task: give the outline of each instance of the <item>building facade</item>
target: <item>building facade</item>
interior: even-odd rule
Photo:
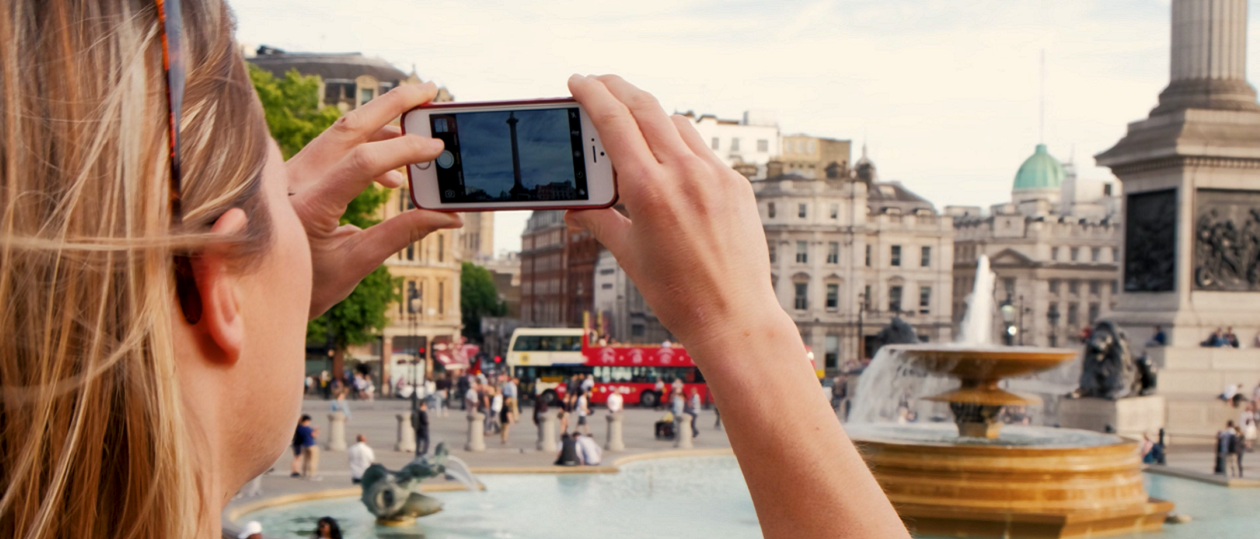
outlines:
[[[416,356],[425,360],[427,369],[433,369],[434,350],[459,342],[461,328],[460,295],[460,267],[462,261],[492,250],[493,214],[464,214],[465,223],[472,223],[473,238],[467,238],[463,230],[440,230],[410,245],[384,262],[391,275],[402,280],[402,301],[389,307],[386,312],[389,322],[383,332],[381,341],[373,345],[353,347],[348,351],[349,358],[362,362],[381,362],[379,372],[382,380],[390,380],[400,368],[405,369]],[[349,112],[397,86],[422,83],[415,73],[404,73],[383,60],[358,54],[291,53],[263,45],[246,60],[280,78],[293,69],[303,75],[320,77],[320,103],[324,106],[336,106],[344,113]],[[379,217],[388,219],[415,208],[406,188],[393,190]],[[451,95],[443,87],[435,101],[451,101]],[[388,393],[390,384],[382,389]]]
[[[755,168],[752,172],[745,174],[755,178],[763,178],[766,174],[766,164],[780,155],[780,137],[776,119],[771,114],[754,111],[746,111],[740,120],[719,119],[715,116],[707,114],[697,116],[691,111],[681,114],[691,121],[698,132],[718,157],[728,166],[737,167],[745,166]]]
[[[828,168],[834,168],[839,172],[832,172],[833,176],[849,177],[849,159],[851,155],[851,142],[847,140],[840,140],[797,134],[783,136],[781,140],[781,153],[776,160],[782,164],[779,173],[795,174],[808,178],[815,178],[825,176]]]
[[[629,278],[611,253],[605,249],[600,251],[595,268],[594,284],[595,292],[593,297],[594,311],[599,314],[597,322],[601,333],[624,343],[659,343],[666,340],[675,341],[674,336],[664,326],[649,307],[636,286]]]
[[[569,231],[563,219],[564,211],[533,211],[522,234],[522,245],[520,255],[520,270],[521,324],[527,327],[564,327],[568,324],[570,303],[567,296]]]
[[[774,288],[783,308],[791,315],[814,354],[816,369],[833,373],[869,358],[875,347],[874,336],[896,316],[912,325],[922,341],[942,342],[952,339],[951,310],[954,229],[951,217],[938,214],[930,203],[895,182],[881,182],[865,152],[853,175],[842,175],[837,167],[829,175],[811,178],[796,174],[783,174],[752,181],[769,247]]]
[[[1007,343],[1038,346],[1077,346],[1084,330],[1113,308],[1117,297],[1119,248],[1122,229],[1119,211],[1119,184],[1114,180],[1090,180],[1077,178],[1073,166],[1063,164],[1050,155],[1045,145],[1039,145],[1016,173],[1010,203],[994,205],[986,216],[979,207],[946,207],[956,226],[953,309],[955,326],[961,327],[968,295],[972,292],[978,259],[985,254],[996,277],[994,305],[1013,307],[1011,321],[994,315],[993,340],[1000,334]]]

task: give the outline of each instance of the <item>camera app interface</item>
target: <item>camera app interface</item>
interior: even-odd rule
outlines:
[[[445,150],[436,160],[440,198],[443,203],[588,200],[579,108],[571,108],[431,114],[430,118],[432,135],[445,141]]]

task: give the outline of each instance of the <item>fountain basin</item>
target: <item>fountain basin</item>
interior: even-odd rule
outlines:
[[[1137,444],[1116,436],[1068,429],[1008,426],[997,439],[959,437],[948,424],[901,425],[859,424],[845,426],[900,516],[916,534],[963,537],[1071,538],[1108,536],[1159,530],[1174,504],[1149,498],[1144,489]]]

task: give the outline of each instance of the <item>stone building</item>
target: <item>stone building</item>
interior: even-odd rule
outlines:
[[[959,327],[966,311],[966,298],[972,291],[978,257],[986,254],[997,277],[994,305],[1013,307],[1014,318],[1009,323],[1000,316],[994,316],[993,336],[1006,335],[1005,340],[1012,344],[1044,346],[1065,346],[1078,344],[1081,331],[1113,307],[1117,293],[1117,264],[1121,231],[1118,184],[1113,180],[1100,181],[1077,178],[1073,165],[1066,166],[1049,154],[1045,145],[1038,145],[1016,174],[1009,203],[994,205],[985,216],[978,207],[946,207],[946,213],[955,219],[953,309],[955,327]]]
[[[851,176],[841,175],[839,167],[832,167],[829,173],[812,178],[793,173],[781,173],[753,183],[770,251],[773,284],[781,304],[796,322],[807,345],[813,350],[817,369],[833,372],[864,357],[869,358],[874,349],[873,336],[897,315],[912,325],[924,341],[940,342],[951,340],[951,308],[954,228],[950,217],[938,214],[931,204],[897,182],[878,181],[876,168],[864,151]]]
[[[1260,136],[1260,103],[1246,76],[1247,0],[1172,0],[1170,81],[1148,118],[1129,123],[1127,135],[1112,148],[1096,156],[1098,165],[1110,167],[1124,184],[1125,231],[1122,252],[1122,286],[1115,310],[1107,317],[1125,328],[1132,342],[1160,368],[1158,394],[1165,399],[1168,431],[1172,440],[1209,440],[1229,420],[1237,420],[1240,411],[1215,399],[1230,384],[1242,384],[1245,392],[1260,382],[1260,310],[1255,307],[1260,294]],[[1218,328],[1232,327],[1243,347],[1204,348],[1199,345]],[[1167,346],[1146,346],[1157,324],[1166,330]]]
[[[636,343],[658,343],[668,340],[676,340],[673,336],[663,325],[649,307],[635,284],[630,280],[610,251],[601,250],[595,267],[593,304],[595,312],[601,314],[603,326],[599,329],[605,334],[621,342]]]
[[[782,136],[782,150],[777,159],[781,164],[780,173],[796,174],[808,178],[824,176],[829,167],[836,167],[838,177],[849,177],[849,159],[851,155],[851,142],[847,140],[839,140],[799,134]]]
[[[563,219],[564,211],[533,211],[522,234],[522,243],[520,255],[520,284],[521,310],[520,317],[522,324],[528,327],[563,327],[569,319],[568,313],[569,303],[567,296],[568,259],[567,254],[569,230]]]
[[[378,372],[385,381],[409,368],[409,361],[417,355],[426,360],[428,369],[432,369],[433,359],[450,360],[447,354],[434,354],[434,350],[458,342],[462,326],[460,308],[460,265],[462,261],[492,250],[493,214],[464,214],[465,223],[472,223],[472,238],[467,238],[465,230],[442,230],[428,236],[387,259],[385,265],[392,275],[402,279],[403,301],[386,309],[390,320],[379,343],[369,346],[352,347],[349,351],[350,358],[363,362],[381,361],[383,350],[391,360],[383,362]],[[293,69],[304,75],[320,76],[320,104],[326,106],[337,106],[344,114],[399,85],[422,83],[415,73],[405,73],[379,58],[368,57],[358,53],[291,53],[263,45],[246,60],[280,78]],[[393,190],[382,210],[381,219],[387,219],[414,208],[407,188]],[[451,101],[451,94],[443,87],[435,101]]]
[[[702,139],[709,143],[714,153],[728,165],[738,168],[742,166],[750,167],[752,172],[745,174],[755,178],[766,177],[766,164],[780,155],[780,137],[777,122],[774,117],[767,113],[755,111],[746,111],[740,120],[720,119],[713,115],[707,114],[696,116],[693,112],[689,111],[681,115],[692,121]]]

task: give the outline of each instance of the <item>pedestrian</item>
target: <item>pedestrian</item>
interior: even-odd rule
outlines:
[[[675,378],[672,384],[671,389],[671,393],[676,395],[683,396],[685,387],[682,378]]]
[[[426,455],[430,444],[430,425],[427,407],[427,401],[419,401],[417,408],[412,414],[412,424],[415,436],[415,456]]]
[[[568,433],[569,413],[562,406],[557,414],[559,422],[560,432],[563,433]]]
[[[672,393],[672,406],[671,411],[674,417],[674,431],[676,436],[681,432],[682,424],[686,407],[685,399],[681,391],[676,391]]]
[[[619,391],[612,391],[606,401],[606,406],[610,414],[616,414],[621,412],[624,406],[624,399]]]
[[[498,414],[499,416],[500,435],[502,445],[507,445],[510,427],[516,420],[516,416],[513,412],[515,399],[508,397],[505,395],[499,395],[502,400],[501,408]],[[509,379],[504,385],[506,386],[511,383]]]
[[[1244,442],[1244,450],[1249,452],[1254,450],[1255,441],[1257,437],[1258,432],[1254,409],[1255,405],[1253,403],[1248,411],[1243,414],[1241,422]]]
[[[698,437],[699,433],[696,422],[701,410],[701,401],[697,389],[691,388],[690,396],[686,408],[686,413],[691,414],[690,427],[693,433],[693,438]]]
[[[303,462],[302,471],[302,477],[309,480],[320,481],[323,479],[317,475],[318,471],[319,449],[317,443],[317,438],[319,433],[319,429],[311,426],[311,417],[308,415],[303,415],[299,426],[296,433],[301,440]]]
[[[1234,426],[1234,435],[1231,440],[1230,449],[1230,459],[1235,477],[1243,478],[1243,455],[1245,451],[1245,443],[1244,434],[1241,428]]]
[[[503,393],[505,400],[505,406],[507,406],[514,421],[519,415],[519,380],[514,377],[508,377],[503,384]]]
[[[602,460],[602,450],[599,445],[590,434],[582,435],[574,434],[577,455],[581,464],[588,466],[596,466],[600,464]]]
[[[657,440],[666,439],[673,439],[676,431],[675,426],[676,419],[672,411],[666,411],[663,417],[655,423],[654,435]]]
[[[360,484],[364,473],[375,461],[375,457],[374,452],[367,443],[366,435],[361,434],[356,435],[356,443],[351,446],[347,449],[347,455],[349,463],[349,467],[353,484]]]
[[[576,435],[571,435],[567,432],[564,432],[561,437],[561,447],[555,465],[562,466],[577,466],[582,463],[577,453],[577,444],[575,438]]]
[[[317,522],[317,527],[312,539],[342,539],[342,533],[336,520],[329,516],[321,517]]]
[[[1214,473],[1228,476],[1231,458],[1233,441],[1235,437],[1234,426],[1233,420],[1227,422],[1226,427],[1217,433],[1216,438],[1216,464],[1214,469]]]
[[[328,401],[331,397],[331,383],[332,379],[329,371],[323,370],[320,375],[320,389],[324,399]]]
[[[347,420],[351,419],[351,414],[346,397],[347,392],[346,388],[342,388],[338,393],[332,403],[330,409],[331,412],[341,412],[345,415]]]
[[[1239,393],[1240,392],[1240,388],[1239,384],[1228,384],[1218,398],[1228,403],[1232,402]]]
[[[501,433],[502,429],[501,416],[503,408],[503,397],[499,391],[493,387],[489,387],[487,398],[489,402],[487,406],[488,409],[485,420],[486,434],[488,435]]]
[[[1167,346],[1167,337],[1162,327],[1157,325],[1154,329],[1154,334],[1147,346],[1159,347]]]
[[[580,393],[576,401],[573,414],[576,418],[577,423],[574,429],[575,433],[580,430],[584,431],[586,434],[590,434],[590,429],[586,419],[590,415],[589,408],[589,396],[585,393]]]
[[[1239,348],[1240,346],[1239,340],[1232,330],[1232,327],[1227,327],[1224,336],[1224,345],[1230,347],[1235,348]]]
[[[547,399],[540,396],[540,397],[534,399],[533,421],[536,426],[541,424],[545,419],[545,415],[548,411],[548,406]]]
[[[469,383],[462,391],[463,401],[462,410],[475,411],[478,409],[480,402],[480,397],[478,393],[478,387],[474,384]]]
[[[307,415],[303,415],[296,427],[291,442],[291,446],[294,455],[291,467],[291,477],[298,478],[302,477],[303,449],[303,443],[302,430],[303,422],[309,422],[311,416]]]
[[[425,398],[429,403],[429,407],[437,417],[445,417],[446,415],[444,405],[444,399],[438,385],[439,381],[429,382],[433,387],[432,392],[431,390]]]
[[[592,391],[595,384],[594,376],[588,373],[583,375],[579,387],[579,389],[582,394],[588,394]]]
[[[261,524],[257,521],[249,521],[237,535],[237,539],[264,539],[262,534],[263,530]]]
[[[665,399],[666,395],[665,390],[665,384],[662,378],[658,376],[654,386],[654,391],[657,398],[655,409],[658,410],[662,409],[665,405]]]

